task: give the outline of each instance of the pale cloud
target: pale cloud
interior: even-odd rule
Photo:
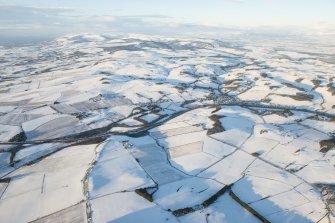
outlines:
[[[333,24],[326,21],[319,21],[315,23],[309,28],[315,32],[312,32],[318,35],[335,35],[335,26]]]
[[[38,26],[50,26],[60,24],[64,24],[67,19],[66,14],[73,12],[73,9],[67,8],[42,8],[34,7],[18,6],[0,5],[0,26],[12,27],[12,28],[25,26],[29,27]]]
[[[166,15],[155,14],[122,15],[109,13],[98,15],[81,13],[80,9],[70,8],[60,8],[56,7],[52,8],[40,7],[16,6],[0,5],[0,30],[2,37],[23,36],[33,36],[37,37],[50,36],[58,36],[71,33],[91,32],[104,33],[132,33],[162,35],[178,36],[182,34],[199,35],[204,35],[208,33],[214,33],[218,34],[225,33],[241,33],[246,32],[258,34],[290,35],[292,33],[302,33],[306,31],[294,27],[276,27],[275,25],[264,27],[257,26],[253,27],[244,27],[224,24],[225,20],[214,18],[210,20],[204,20],[196,21],[191,19],[179,18]],[[330,23],[325,21],[320,21],[310,28],[308,34],[315,34],[322,35],[331,33],[335,33],[334,29]],[[246,2],[243,0],[226,0],[241,4]]]
[[[91,18],[95,21],[100,22],[111,22],[115,21],[116,17],[115,19],[115,16],[107,15],[103,16],[94,16]]]

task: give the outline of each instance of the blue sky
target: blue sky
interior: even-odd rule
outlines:
[[[44,33],[53,34],[64,34],[72,32],[100,31],[107,32],[139,32],[144,33],[175,32],[187,29],[210,29],[226,27],[231,28],[251,28],[266,27],[275,29],[289,27],[299,27],[305,29],[313,30],[317,33],[334,30],[335,24],[335,0],[329,0],[167,0],[61,0],[0,0],[0,32],[4,35],[26,35],[33,34],[40,35]]]

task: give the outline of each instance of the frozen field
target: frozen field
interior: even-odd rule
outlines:
[[[134,35],[119,37],[86,34],[73,36],[66,36],[44,44],[0,49],[0,222],[60,222],[64,223],[88,222],[149,223],[153,222],[206,223],[268,222],[279,223],[335,223],[335,45],[310,44],[305,42],[249,41],[242,42],[206,39],[172,39]]]

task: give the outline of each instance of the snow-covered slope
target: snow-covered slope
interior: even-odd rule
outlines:
[[[0,222],[11,222],[200,222],[335,222],[335,138],[335,82],[334,46],[318,44],[311,46],[306,43],[286,40],[282,42],[250,41],[237,42],[211,39],[176,39],[133,35],[121,37],[85,34],[63,37],[44,44],[0,49]]]

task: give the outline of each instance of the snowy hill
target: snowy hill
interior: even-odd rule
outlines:
[[[0,49],[0,222],[167,222],[335,222],[335,99],[335,75],[334,46],[293,41],[233,41],[209,39],[178,39],[139,35],[122,36],[84,34],[65,36],[54,41],[41,44]]]

